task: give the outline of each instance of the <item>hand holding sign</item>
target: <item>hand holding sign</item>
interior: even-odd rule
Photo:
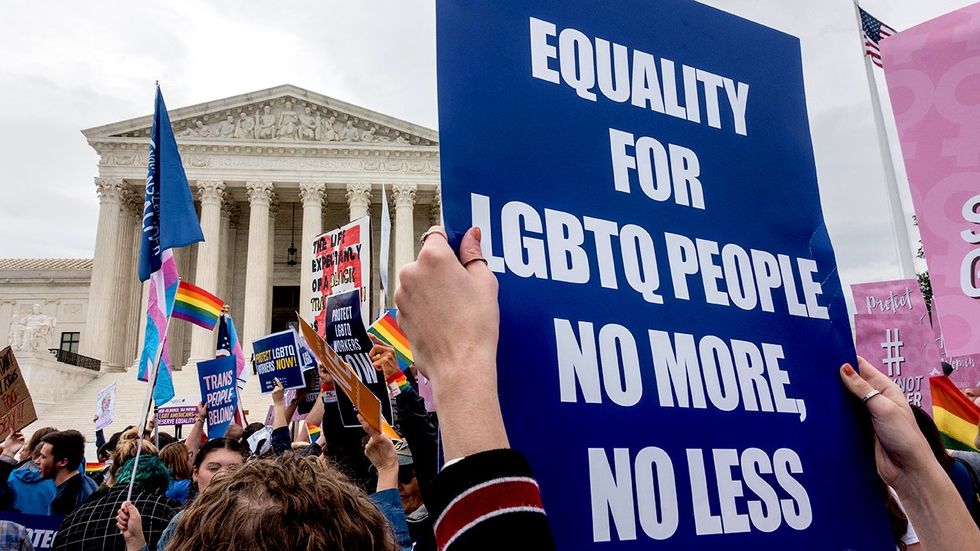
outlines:
[[[417,368],[433,381],[433,391],[440,410],[440,424],[447,460],[489,450],[509,447],[497,395],[496,360],[499,320],[496,279],[482,260],[479,228],[471,228],[463,237],[458,260],[439,227],[430,230],[416,261],[401,268],[395,300],[400,312],[400,322],[412,345]]]
[[[386,379],[401,372],[394,349],[386,344],[373,334],[369,336],[374,345],[369,353],[373,365],[376,370],[382,371]]]

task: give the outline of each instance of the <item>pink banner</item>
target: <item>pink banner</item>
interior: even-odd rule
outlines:
[[[885,316],[870,314],[856,314],[855,319],[857,352],[887,375],[900,386],[905,393],[910,403],[923,407],[927,413],[932,413],[930,393],[928,387],[929,376],[942,374],[939,351],[928,322],[920,322],[917,316],[907,315],[893,315]]]
[[[920,317],[929,315],[918,284],[916,279],[897,280],[856,284],[850,286],[855,303],[855,312],[861,314],[914,314]]]
[[[980,4],[975,4],[895,35],[881,42],[882,57],[924,248],[929,266],[939,321],[947,355],[958,356],[980,353],[980,212],[980,97]]]

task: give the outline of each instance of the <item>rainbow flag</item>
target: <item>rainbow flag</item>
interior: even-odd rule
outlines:
[[[394,314],[396,309],[392,309],[387,311],[367,330],[386,344],[394,348],[397,359],[402,370],[408,369],[414,362],[414,358],[407,338],[398,325]]]
[[[85,462],[85,471],[87,474],[91,474],[100,472],[106,468],[106,464],[103,462]]]
[[[181,280],[176,294],[172,317],[184,320],[208,330],[213,330],[220,317],[225,302],[203,289]]]
[[[311,443],[316,443],[320,436],[322,432],[321,427],[318,425],[307,423],[307,427],[310,440]]]
[[[947,376],[939,376],[929,378],[933,408],[933,418],[937,427],[941,433],[945,447],[949,449],[971,451],[979,451],[976,445],[980,420],[980,408],[958,389]]]

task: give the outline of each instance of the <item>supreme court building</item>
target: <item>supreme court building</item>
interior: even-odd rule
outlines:
[[[440,218],[437,132],[293,86],[287,85],[172,110],[170,116],[190,186],[195,195],[205,242],[175,250],[180,276],[218,295],[229,304],[247,356],[253,339],[284,328],[310,300],[311,244],[315,236],[369,213],[372,220],[372,282],[377,282],[382,186],[386,188],[393,216],[390,273],[415,258],[418,236]],[[101,201],[85,323],[79,338],[78,353],[101,360],[102,371],[122,371],[134,365],[142,344],[147,287],[138,280],[137,270],[151,115],[85,130],[83,134],[100,157],[94,191]],[[182,322],[170,325],[171,356],[176,369],[215,356],[215,334]],[[373,301],[381,299],[375,283]]]

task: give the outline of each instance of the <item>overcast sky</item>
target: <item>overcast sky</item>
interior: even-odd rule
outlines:
[[[97,154],[87,145],[79,130],[152,113],[153,80],[160,79],[170,109],[288,83],[436,129],[434,3],[430,0],[375,0],[368,2],[311,0],[268,3],[232,1],[160,2],[85,2],[65,1],[5,2],[0,32],[0,257],[92,257],[99,208],[92,178],[97,175]],[[801,37],[810,119],[824,210],[845,283],[899,276],[859,37],[851,0],[702,0],[707,4]],[[899,31],[969,4],[972,0],[864,0],[863,7]]]

